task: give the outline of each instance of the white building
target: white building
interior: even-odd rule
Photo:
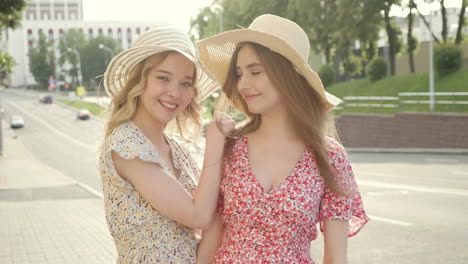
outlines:
[[[77,29],[82,32],[89,39],[102,34],[108,36],[112,37],[118,41],[123,49],[129,48],[135,39],[140,33],[149,28],[168,24],[167,22],[159,21],[137,22],[95,21],[83,21],[83,11],[82,0],[33,0],[28,3],[27,7],[23,12],[23,19],[21,23],[21,27],[15,30],[9,29],[2,33],[0,41],[0,48],[15,58],[16,64],[12,73],[6,83],[14,87],[24,86],[35,84],[34,78],[30,72],[28,53],[34,42],[38,40],[39,32],[43,32],[54,46],[57,54],[59,40],[63,33],[70,29]]]

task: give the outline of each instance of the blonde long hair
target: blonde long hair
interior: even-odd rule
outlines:
[[[246,42],[239,43],[232,57],[227,78],[222,88],[223,96],[220,96],[216,106],[217,110],[225,112],[233,107],[248,117],[243,125],[228,135],[232,139],[227,142],[227,154],[232,150],[233,138],[238,138],[257,130],[261,123],[261,115],[248,112],[248,106],[242,98],[237,89],[237,72],[236,67],[238,54],[241,48],[247,45],[251,45],[262,63],[268,76],[278,89],[280,95],[286,106],[293,125],[293,129],[306,145],[310,145],[313,149],[314,155],[320,174],[329,188],[339,193],[343,193],[338,187],[334,176],[336,172],[330,164],[328,160],[328,147],[325,136],[329,136],[333,138],[337,138],[336,127],[332,116],[327,110],[326,103],[314,88],[311,87],[304,77],[299,74],[292,63],[280,54],[271,51],[267,48],[255,43]]]
[[[113,98],[108,112],[107,121],[105,128],[105,138],[109,137],[117,126],[129,120],[135,115],[139,99],[145,88],[148,74],[151,68],[156,66],[163,62],[169,54],[176,51],[166,51],[154,55],[137,64],[129,74],[127,83]],[[170,134],[179,136],[184,140],[189,141],[195,139],[200,133],[202,125],[202,115],[201,117],[202,108],[197,101],[199,90],[196,82],[193,85],[193,96],[189,105],[173,120],[166,125],[165,130]],[[196,68],[194,72],[193,81],[197,80]]]

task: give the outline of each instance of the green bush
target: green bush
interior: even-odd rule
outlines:
[[[324,86],[326,87],[334,83],[335,81],[336,72],[332,64],[324,64],[320,66],[318,70],[318,74],[321,79]]]
[[[367,65],[366,72],[367,76],[371,82],[376,81],[386,77],[387,73],[387,62],[382,58],[378,57],[374,59]]]
[[[462,62],[462,54],[460,49],[455,44],[451,44],[447,43],[448,44],[441,44],[436,47],[434,53],[434,59],[435,69],[439,77],[443,77],[449,74],[457,71],[461,68]]]
[[[362,62],[360,58],[356,56],[352,55],[350,55],[350,56],[342,60],[342,69],[346,76],[348,77],[352,77],[356,76],[360,74],[362,70]]]

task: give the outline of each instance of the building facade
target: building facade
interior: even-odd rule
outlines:
[[[90,39],[99,35],[104,35],[113,38],[118,41],[123,49],[129,48],[137,36],[143,31],[152,27],[167,25],[167,22],[159,21],[125,22],[123,21],[84,21],[82,0],[33,0],[28,3],[27,7],[23,12],[23,19],[19,28],[14,30],[8,29],[2,32],[0,47],[5,50],[15,59],[16,63],[12,73],[7,81],[7,84],[14,87],[22,87],[34,84],[36,83],[30,71],[30,65],[28,53],[38,39],[40,32],[44,33],[54,48],[56,58],[59,58],[58,49],[59,40],[64,33],[70,29],[76,29],[82,32],[86,38]]]

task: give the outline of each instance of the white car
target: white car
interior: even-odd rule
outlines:
[[[10,121],[10,127],[13,128],[20,128],[24,127],[24,121],[22,117],[23,116],[17,115],[12,115]]]

